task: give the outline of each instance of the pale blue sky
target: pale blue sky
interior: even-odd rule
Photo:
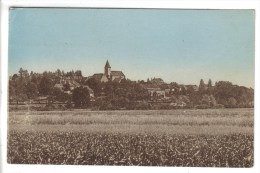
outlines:
[[[213,82],[221,80],[227,80],[239,85],[254,87],[254,10],[174,10],[142,9],[55,9],[43,8],[39,9],[31,8],[10,10],[9,60],[9,74],[15,74],[21,66],[29,71],[41,72],[46,71],[54,71],[58,68],[65,71],[81,69],[84,76],[102,72],[107,58],[113,70],[122,70],[127,78],[134,80],[146,79],[150,77],[161,77],[167,82],[173,81],[184,84],[198,84],[201,77],[206,83],[210,77]]]

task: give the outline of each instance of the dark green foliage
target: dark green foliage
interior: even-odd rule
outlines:
[[[63,86],[64,91],[70,91],[70,84],[69,83],[65,83]]]
[[[102,87],[100,82],[93,78],[90,79],[85,82],[86,86],[87,84],[94,92],[95,97],[101,96],[100,95],[102,90],[101,86]]]
[[[203,94],[206,90],[206,86],[203,79],[200,80],[199,88],[199,92]]]
[[[36,84],[33,82],[28,82],[26,85],[26,94],[29,99],[33,99],[33,98],[37,97],[38,93],[38,88],[37,84]]]
[[[237,107],[253,107],[254,94],[254,90],[250,88],[251,89],[246,88],[246,87],[234,85],[230,82],[226,81],[220,81],[215,83],[214,93],[217,103],[222,104],[226,107],[232,107],[230,108]]]
[[[39,86],[39,93],[42,95],[50,95],[52,92],[53,86],[54,86],[51,79],[49,77],[45,76],[41,79]]]
[[[82,108],[80,107],[85,107],[89,106],[90,101],[90,97],[89,92],[87,88],[79,87],[77,88],[76,88],[73,90],[72,99],[75,104],[75,107]]]

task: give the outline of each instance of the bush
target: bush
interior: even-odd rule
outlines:
[[[135,110],[147,110],[151,109],[151,107],[149,103],[145,101],[141,101],[143,102],[139,102],[135,104]]]

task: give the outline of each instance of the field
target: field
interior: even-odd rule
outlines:
[[[65,164],[98,165],[129,165],[160,166],[225,167],[252,167],[254,158],[253,151],[253,128],[254,122],[253,109],[214,109],[210,110],[169,110],[147,111],[86,111],[78,110],[70,111],[36,112],[9,112],[8,143],[8,162],[18,164]]]

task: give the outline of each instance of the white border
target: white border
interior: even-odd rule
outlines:
[[[1,55],[0,68],[0,83],[1,87],[0,94],[1,95],[0,106],[1,112],[0,116],[1,128],[0,163],[1,163],[0,172],[16,173],[21,172],[31,173],[38,172],[46,172],[50,173],[53,172],[57,173],[62,172],[84,172],[88,171],[103,172],[131,172],[135,171],[146,172],[173,172],[173,171],[186,173],[209,172],[213,173],[220,172],[230,172],[243,173],[248,172],[253,173],[260,172],[260,157],[259,145],[260,147],[259,139],[260,135],[259,128],[260,122],[259,115],[260,111],[258,106],[259,100],[259,69],[260,65],[259,54],[259,30],[260,32],[259,24],[260,18],[259,13],[260,1],[256,0],[242,0],[238,1],[232,0],[221,0],[217,1],[213,0],[203,1],[196,0],[192,1],[186,0],[180,1],[174,0],[170,1],[154,0],[125,1],[125,0],[118,1],[110,0],[101,0],[91,1],[87,0],[83,1],[63,0],[49,1],[51,0],[4,0],[1,2],[1,44],[0,51]],[[126,167],[104,166],[73,166],[65,165],[67,166],[41,165],[11,165],[6,163],[7,149],[7,94],[8,68],[8,9],[11,7],[77,7],[81,8],[85,7],[92,8],[163,8],[186,9],[255,9],[256,15],[256,24],[255,64],[255,142],[255,162],[253,168],[191,168],[169,167],[138,167],[136,166],[132,167],[128,166]]]

